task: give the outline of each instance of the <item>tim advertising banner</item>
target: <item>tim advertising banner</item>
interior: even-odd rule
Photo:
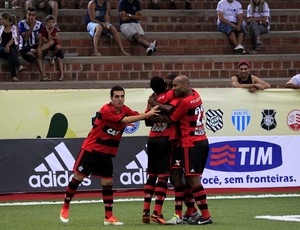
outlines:
[[[206,188],[240,188],[285,187],[300,186],[300,174],[296,164],[300,159],[298,148],[300,141],[300,109],[299,98],[300,90],[273,89],[250,93],[246,90],[238,89],[196,89],[202,96],[206,113],[206,129],[210,144],[210,154],[202,180]],[[91,120],[95,113],[101,106],[109,101],[109,90],[48,90],[40,91],[0,91],[0,103],[1,109],[0,118],[0,178],[1,182],[0,193],[21,192],[64,191],[69,179],[72,175],[72,168],[84,138],[88,133],[91,127]],[[118,155],[114,160],[114,185],[115,189],[142,188],[146,180],[147,164],[147,151],[146,144],[149,128],[145,126],[143,122],[136,122],[127,126],[121,143]],[[148,96],[152,93],[150,89],[131,89],[126,91],[126,104],[137,111],[144,112]],[[80,187],[81,190],[92,190],[99,189],[99,181],[94,178],[86,178]]]

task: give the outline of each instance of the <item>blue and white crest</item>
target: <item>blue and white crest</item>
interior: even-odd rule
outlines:
[[[246,129],[250,122],[250,111],[248,110],[233,110],[231,119],[234,126],[238,131],[242,132]]]
[[[131,134],[135,132],[139,127],[140,123],[140,121],[136,121],[138,122],[134,122],[127,125],[124,131],[126,134]]]

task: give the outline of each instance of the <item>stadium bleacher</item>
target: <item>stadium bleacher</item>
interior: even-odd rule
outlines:
[[[184,1],[177,1],[177,10],[168,10],[169,1],[163,0],[159,1],[162,9],[158,10],[148,10],[149,1],[142,1],[144,19],[142,23],[149,40],[157,39],[158,43],[158,49],[156,54],[149,57],[145,55],[145,50],[137,44],[128,41],[121,35],[125,50],[133,55],[129,57],[120,56],[117,45],[109,39],[103,37],[98,45],[103,56],[99,57],[91,56],[92,48],[92,41],[85,29],[84,20],[86,9],[74,9],[74,1],[65,0],[66,8],[59,10],[58,23],[62,31],[59,35],[62,41],[65,54],[64,64],[65,76],[65,82],[40,82],[37,67],[20,60],[27,68],[20,76],[21,82],[10,82],[10,76],[6,60],[0,59],[0,89],[16,89],[101,88],[107,88],[117,83],[127,87],[148,87],[151,76],[159,75],[164,77],[171,73],[180,73],[191,77],[193,86],[198,87],[230,87],[229,77],[237,72],[237,63],[242,59],[247,59],[252,64],[252,73],[259,76],[268,82],[274,87],[283,87],[286,81],[292,76],[300,72],[300,17],[299,13],[300,5],[300,0],[282,0],[268,1],[271,11],[271,30],[269,34],[263,35],[263,45],[258,55],[238,55],[232,54],[229,43],[226,36],[216,30],[216,14],[215,10],[218,0],[190,0],[193,10],[184,10]],[[58,78],[58,71],[56,66],[50,66],[46,58],[44,61],[46,73],[54,80]],[[24,9],[4,9],[4,3],[0,2],[0,12],[7,11],[17,16],[18,20],[22,19],[25,13]],[[118,26],[117,0],[111,0],[113,8],[112,13],[113,23]],[[246,34],[245,47],[250,48],[250,37]],[[241,0],[244,10],[250,1]],[[39,11],[37,20],[43,20],[44,14]],[[84,1],[85,8],[88,1]]]

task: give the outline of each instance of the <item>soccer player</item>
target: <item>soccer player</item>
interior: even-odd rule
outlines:
[[[93,121],[93,126],[85,141],[84,141],[74,166],[74,176],[67,186],[64,201],[60,214],[60,220],[64,223],[69,223],[69,205],[76,192],[78,187],[85,177],[92,175],[100,178],[102,189],[102,197],[104,205],[105,213],[104,225],[124,225],[113,214],[113,192],[112,188],[113,180],[113,167],[112,158],[116,156],[121,138],[126,125],[130,123],[148,118],[154,115],[158,115],[158,106],[155,106],[146,113],[139,114],[138,112],[132,110],[124,104],[125,98],[125,92],[123,88],[119,86],[114,86],[110,92],[110,96],[111,102],[106,104],[102,107]]]
[[[147,181],[144,187],[144,207],[142,219],[142,223],[150,223],[150,208],[151,200],[155,192],[155,203],[154,210],[151,216],[151,220],[160,224],[166,224],[162,213],[162,209],[167,191],[167,181],[170,175],[170,160],[173,143],[176,137],[175,125],[162,122],[162,116],[157,116],[152,119],[150,118],[145,120],[147,126],[151,126],[151,127],[147,143],[148,165],[148,176]],[[174,97],[173,92],[167,93],[164,79],[155,75],[150,81],[150,85],[154,92],[153,96],[155,97],[157,102],[164,104],[170,102]]]
[[[178,75],[173,81],[173,89],[174,93],[177,98],[170,103],[173,107],[173,112],[168,117],[163,114],[163,121],[177,123],[179,128],[179,144],[174,153],[172,159],[171,181],[175,189],[175,198],[176,204],[175,208],[177,212],[174,221],[175,224],[182,222],[181,215],[182,205],[184,201],[185,186],[182,182],[182,174],[184,171],[184,174],[187,186],[191,188],[193,197],[202,215],[200,216],[195,215],[187,221],[190,224],[197,224],[201,225],[206,224],[212,224],[213,222],[211,218],[206,199],[206,192],[200,181],[200,177],[203,173],[208,156],[209,150],[209,146],[204,127],[204,109],[200,95],[195,90],[190,87],[190,82],[189,78],[183,75]]]

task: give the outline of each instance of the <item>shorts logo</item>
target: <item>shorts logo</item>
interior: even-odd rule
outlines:
[[[250,111],[248,110],[233,110],[231,119],[234,126],[238,131],[242,132],[246,129],[250,122]]]
[[[276,114],[275,110],[263,110],[262,115],[263,115],[261,123],[261,127],[266,130],[269,131],[275,128],[276,128],[277,124],[276,120],[275,119],[275,114]]]
[[[138,121],[127,125],[124,131],[126,134],[131,134],[138,130],[140,123],[140,121]]]
[[[300,110],[296,109],[297,110],[293,110],[288,114],[287,119],[287,124],[291,130],[295,131],[299,131],[300,129]]]
[[[209,109],[206,113],[206,128],[214,132],[214,133],[219,130],[223,128],[223,121],[222,119],[223,113],[220,109],[214,110]]]

